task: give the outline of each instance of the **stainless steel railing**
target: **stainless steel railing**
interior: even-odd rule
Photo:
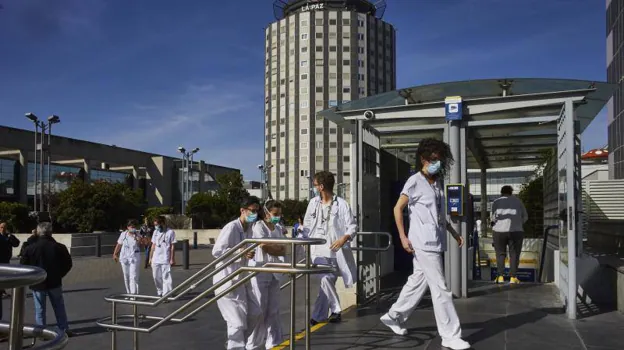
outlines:
[[[24,314],[26,294],[25,288],[31,285],[38,284],[46,279],[47,273],[41,268],[30,266],[18,265],[0,264],[0,289],[13,289],[11,306],[12,306],[10,323],[0,322],[0,334],[9,334],[9,350],[21,350],[23,347],[23,338],[24,334],[35,338],[40,337],[50,341],[34,348],[35,340],[29,349],[38,350],[58,350],[64,348],[67,344],[68,338],[64,331],[60,330],[56,331],[36,326],[24,325]]]
[[[133,342],[133,349],[138,350],[139,344],[138,333],[151,333],[167,322],[184,322],[222,297],[247,282],[260,272],[290,274],[291,283],[291,307],[290,348],[294,349],[295,338],[296,278],[297,274],[306,275],[306,319],[310,319],[310,274],[334,272],[335,267],[320,265],[312,265],[310,259],[310,245],[326,244],[324,239],[308,238],[304,239],[282,238],[264,238],[262,239],[245,239],[183,282],[171,291],[161,297],[143,295],[121,294],[106,297],[105,300],[112,303],[112,316],[97,320],[97,325],[111,330],[111,350],[117,350],[117,331],[130,331],[134,333]],[[144,306],[155,307],[168,300],[176,300],[196,288],[208,279],[240,259],[263,243],[268,244],[290,244],[294,253],[298,245],[304,245],[306,253],[305,264],[298,264],[294,257],[291,263],[268,263],[261,267],[242,266],[233,273],[222,279],[165,317],[138,314],[138,306]],[[248,273],[227,288],[182,317],[175,318],[217,289],[244,273]],[[117,304],[129,304],[133,306],[133,313],[129,315],[117,315]],[[139,327],[140,318],[158,321],[150,327]],[[133,326],[128,326],[117,324],[119,319],[133,319]],[[309,349],[310,324],[306,321],[306,348]]]

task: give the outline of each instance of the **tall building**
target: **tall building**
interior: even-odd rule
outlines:
[[[274,4],[274,10],[277,20],[266,28],[265,95],[265,161],[269,188],[275,199],[308,199],[310,192],[310,175],[322,170],[328,170],[336,174],[336,182],[343,190],[347,188],[350,178],[350,149],[351,135],[334,124],[315,115],[320,111],[345,102],[396,89],[396,34],[393,26],[381,20],[385,7],[385,1],[347,0],[277,0]]]
[[[608,138],[609,160],[609,170],[610,178],[615,179],[624,179],[624,90],[623,86],[624,78],[624,48],[622,47],[624,42],[624,20],[623,16],[624,8],[624,0],[606,0],[607,9],[606,13],[607,33],[606,45],[607,51],[607,82],[617,84],[619,88],[615,92],[613,97],[608,103]]]

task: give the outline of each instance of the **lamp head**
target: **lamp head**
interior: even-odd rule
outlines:
[[[194,148],[192,151],[192,153],[196,153],[201,149],[198,148]]]
[[[186,149],[185,151],[185,148],[180,146],[179,148],[178,146],[178,151],[181,153],[185,153]]]
[[[265,167],[264,166],[260,164],[260,165],[257,166],[259,170],[261,170]]]
[[[55,115],[50,115],[52,116],[48,117],[48,122],[51,124],[55,124],[60,122],[60,118],[59,117]]]
[[[26,112],[25,117],[32,121],[36,123],[38,120],[37,116],[36,116],[32,113],[27,113]]]

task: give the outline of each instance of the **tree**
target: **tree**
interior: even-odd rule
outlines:
[[[299,216],[304,216],[308,205],[308,201],[306,200],[300,201],[288,199],[284,199],[283,202],[283,206],[282,215],[284,222],[288,225],[294,225],[298,220]]]
[[[4,202],[0,202],[0,222],[6,222],[9,232],[30,232],[36,223],[34,219],[29,216],[29,208],[25,205],[20,203]]]
[[[524,185],[518,195],[518,197],[523,203],[527,211],[529,217],[524,226],[525,237],[532,238],[541,237],[543,229],[543,176],[540,175]]]
[[[216,181],[218,183],[219,187],[216,194],[219,199],[223,204],[223,210],[220,215],[222,222],[222,224],[239,216],[240,212],[239,203],[245,198],[249,196],[249,192],[244,187],[243,178],[241,174],[236,172],[231,172],[223,174],[217,176]]]
[[[52,208],[52,213],[61,229],[67,232],[92,232],[98,230],[116,230],[125,226],[127,220],[132,218],[137,219],[145,209],[145,201],[141,190],[134,190],[123,184],[102,181],[87,183],[81,180],[74,180],[66,190],[58,193],[56,206]]]
[[[206,192],[202,193],[196,193],[188,201],[186,209],[186,215],[194,219],[194,227],[196,222],[200,228],[214,228],[222,226],[229,219],[222,214],[227,210],[226,202],[216,194]]]
[[[172,207],[166,206],[163,206],[159,207],[151,207],[146,209],[144,215],[150,223],[154,221],[156,217],[165,215],[169,215],[174,213],[174,209]]]

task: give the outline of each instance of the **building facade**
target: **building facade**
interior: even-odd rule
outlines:
[[[336,175],[336,183],[345,186],[350,180],[350,157],[351,135],[334,124],[315,114],[320,111],[352,100],[396,89],[396,35],[394,27],[380,19],[386,4],[382,1],[375,4],[364,0],[327,0],[323,1],[279,0],[274,4],[277,20],[266,28],[265,39],[266,56],[265,65],[265,165],[273,165],[267,175],[268,188],[275,199],[307,199],[310,195],[311,174],[327,169]]]
[[[607,0],[606,5],[607,9],[606,14],[606,29],[607,37],[606,41],[607,75],[607,82],[617,84],[619,88],[607,105],[608,111],[608,136],[609,162],[609,173],[611,179],[624,179],[624,90],[623,86],[624,78],[624,50],[623,46],[624,40],[624,0]]]
[[[241,173],[238,169],[209,164],[202,161],[193,162],[192,166],[185,170],[181,159],[108,145],[58,136],[52,136],[49,150],[51,154],[49,172],[47,162],[40,168],[40,151],[35,161],[34,142],[34,132],[15,128],[0,126],[0,201],[20,202],[34,207],[35,194],[43,194],[59,192],[67,188],[74,179],[81,179],[88,182],[103,181],[125,184],[134,189],[141,189],[149,206],[172,206],[176,212],[181,211],[182,197],[182,174],[190,170],[188,198],[196,193],[213,191],[218,188],[215,178],[219,175],[232,172]]]

